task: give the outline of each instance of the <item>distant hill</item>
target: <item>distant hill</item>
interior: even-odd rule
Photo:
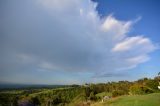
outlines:
[[[0,84],[0,90],[6,89],[4,90],[9,89],[34,89],[32,88],[36,89],[49,88],[57,88],[64,87],[62,88],[67,87],[71,86],[69,85],[45,85],[41,84],[41,85],[36,84],[38,85],[30,84]]]

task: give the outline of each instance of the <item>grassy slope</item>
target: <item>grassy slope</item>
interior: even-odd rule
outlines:
[[[123,96],[111,99],[110,100],[103,103],[98,103],[91,105],[94,106],[160,106],[160,93],[152,93],[154,94],[142,95],[127,96]]]

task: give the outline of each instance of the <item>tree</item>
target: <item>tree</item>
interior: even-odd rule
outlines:
[[[112,96],[115,97],[120,96],[125,94],[125,92],[121,90],[116,90],[112,92]]]
[[[155,90],[159,89],[157,88],[158,84],[158,81],[150,79],[150,81],[149,79],[146,83],[146,86],[154,90]]]
[[[38,97],[33,97],[32,96],[31,101],[34,105],[40,105],[40,101],[39,101]]]
[[[90,96],[90,93],[91,91],[89,87],[86,87],[85,90],[85,96],[86,98]]]
[[[90,93],[89,99],[92,100],[96,100],[96,97],[93,91]]]
[[[131,86],[130,89],[130,93],[134,95],[135,94],[140,94],[153,93],[153,90],[150,88],[149,87],[138,84],[135,84]]]
[[[13,99],[13,106],[18,106],[18,99],[20,98],[16,97]]]

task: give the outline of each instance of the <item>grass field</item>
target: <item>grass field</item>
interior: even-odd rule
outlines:
[[[160,106],[160,93],[152,93],[154,94],[140,95],[134,95],[126,96],[122,96],[115,98],[113,98],[105,102],[101,103],[101,102],[93,104],[91,105],[94,106]]]

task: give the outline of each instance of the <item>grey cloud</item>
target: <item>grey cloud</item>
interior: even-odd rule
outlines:
[[[56,0],[53,2],[50,0],[40,0],[34,1],[30,0],[22,1],[18,0],[10,1],[10,3],[6,0],[4,4],[2,12],[3,16],[1,20],[2,25],[1,34],[0,38],[2,42],[0,42],[2,55],[0,60],[1,64],[0,68],[4,73],[12,71],[14,72],[18,71],[22,71],[35,70],[41,68],[54,71],[61,70],[73,72],[90,72],[103,74],[106,76],[112,76],[112,71],[115,71],[120,68],[126,68],[134,66],[140,64],[138,63],[128,62],[127,59],[142,55],[131,52],[125,56],[126,52],[122,53],[116,52],[112,52],[112,49],[121,42],[125,42],[125,39],[129,38],[127,34],[129,30],[132,25],[132,21],[120,21],[116,19],[112,16],[108,16],[107,21],[103,22],[100,18],[96,10],[96,4],[91,1],[85,1],[71,0],[69,3],[65,1],[63,2]],[[147,55],[155,49],[147,49],[143,54]],[[143,44],[137,44],[136,46],[141,49],[145,48]],[[155,47],[148,38],[150,47]],[[114,26],[118,31],[114,32]],[[134,45],[130,45],[132,52],[132,48]],[[117,34],[120,38],[116,38]],[[119,30],[122,28],[122,31]]]

